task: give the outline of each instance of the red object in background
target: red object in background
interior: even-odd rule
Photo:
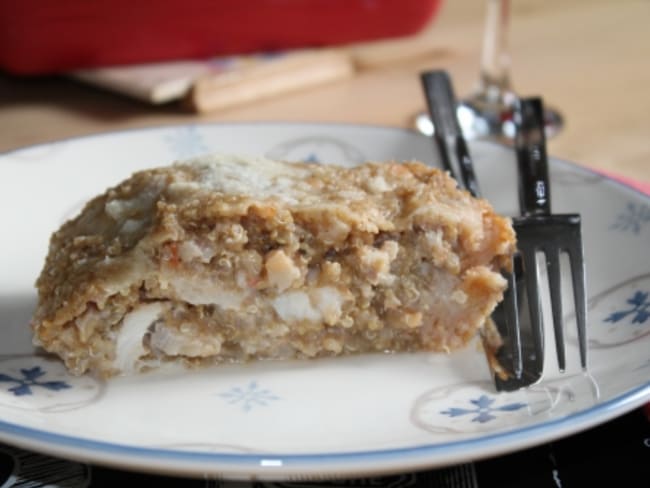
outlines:
[[[80,68],[181,59],[339,44],[412,34],[421,29],[437,13],[441,0],[39,0],[0,0],[0,68],[15,74],[40,74],[60,72]]]

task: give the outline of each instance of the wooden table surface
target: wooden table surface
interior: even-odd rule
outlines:
[[[439,16],[418,38],[417,42],[430,47],[414,59],[397,58],[376,68],[363,71],[351,78],[257,103],[206,115],[191,114],[176,104],[154,107],[60,77],[24,79],[0,75],[0,151],[46,141],[104,131],[164,124],[209,121],[273,120],[346,122],[411,127],[413,115],[424,107],[418,75],[424,69],[445,68],[452,74],[459,96],[471,92],[477,79],[485,2],[478,0],[447,0]],[[542,95],[547,103],[561,110],[567,122],[564,131],[549,142],[549,152],[555,156],[650,183],[650,0],[513,0],[512,5],[510,36],[513,85],[521,95]],[[388,54],[401,52],[399,42],[383,46]]]

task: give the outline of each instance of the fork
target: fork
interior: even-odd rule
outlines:
[[[456,101],[451,82],[447,72],[440,70],[422,73],[421,78],[434,131],[433,135],[444,167],[456,180],[459,186],[466,188],[474,197],[480,197],[480,190],[467,145],[460,128],[456,114]],[[489,365],[494,371],[495,385],[498,391],[515,390],[528,385],[539,379],[523,375],[522,347],[521,340],[515,277],[513,273],[503,272],[508,284],[503,300],[492,313],[492,318],[500,334],[504,339],[504,344],[496,354],[498,365],[495,365],[490,356],[490,347],[485,347]],[[495,366],[505,369],[505,373],[497,370]]]
[[[542,374],[544,351],[544,333],[540,295],[540,279],[537,263],[537,253],[544,254],[547,272],[557,359],[560,372],[564,372],[566,368],[563,315],[562,308],[560,255],[566,253],[569,257],[581,368],[587,370],[586,303],[586,282],[582,240],[581,219],[580,214],[551,214],[550,185],[544,130],[543,105],[541,98],[528,98],[517,101],[515,105],[514,118],[516,129],[515,145],[518,165],[520,211],[523,217],[512,219],[517,236],[518,252],[522,259],[524,269],[523,276],[532,324],[537,324],[532,329],[532,340],[536,358],[533,375]]]
[[[563,330],[559,255],[562,251],[568,253],[571,267],[581,364],[584,371],[587,365],[585,273],[582,245],[580,215],[554,215],[550,213],[550,189],[544,132],[542,103],[540,99],[526,99],[516,103],[515,122],[517,130],[516,147],[518,164],[520,208],[522,217],[513,219],[513,225],[517,234],[518,250],[513,259],[513,272],[503,274],[509,283],[503,300],[492,314],[492,318],[504,340],[504,344],[497,353],[498,366],[510,368],[505,376],[495,370],[494,380],[497,391],[513,391],[535,383],[541,378],[544,366],[544,325],[541,307],[539,277],[536,254],[540,252],[546,255],[557,358],[560,372],[566,369],[566,359]],[[456,102],[449,76],[443,71],[431,71],[421,76],[434,129],[434,137],[440,153],[443,165],[457,181],[475,196],[481,196],[470,155],[456,116]]]

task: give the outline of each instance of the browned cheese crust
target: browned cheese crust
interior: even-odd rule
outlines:
[[[198,364],[271,358],[304,358],[368,352],[407,351],[450,351],[465,345],[481,327],[502,296],[506,284],[499,271],[508,265],[516,243],[509,219],[496,215],[488,203],[456,188],[456,182],[441,171],[419,163],[368,163],[354,168],[215,156],[140,172],[89,202],[78,217],[66,223],[52,237],[45,266],[38,280],[39,303],[32,322],[36,343],[59,355],[75,375],[90,370],[105,376],[137,372],[170,361]]]

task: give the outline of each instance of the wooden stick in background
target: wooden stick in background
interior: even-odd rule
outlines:
[[[195,82],[186,100],[190,107],[198,112],[208,112],[224,109],[324,83],[347,78],[354,74],[354,64],[349,54],[341,50],[326,49],[298,51],[282,54],[268,62],[254,63],[229,72],[201,76]]]

